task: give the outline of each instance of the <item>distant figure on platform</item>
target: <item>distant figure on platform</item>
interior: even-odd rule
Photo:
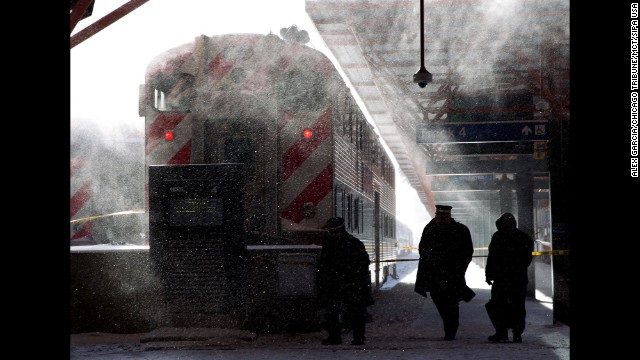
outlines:
[[[476,294],[466,285],[465,274],[474,250],[470,231],[466,226],[451,217],[451,206],[441,205],[436,205],[436,211],[435,218],[428,223],[423,230],[419,246],[420,258],[416,280],[415,291],[426,298],[428,291],[443,321],[445,335],[443,339],[449,341],[454,340],[459,326],[459,301],[469,302]]]
[[[509,328],[513,330],[513,343],[522,343],[522,334],[524,330],[526,313],[525,300],[528,278],[527,269],[532,261],[533,244],[531,237],[516,227],[516,218],[510,213],[504,213],[496,222],[497,231],[492,235],[485,271],[486,281],[491,287],[491,299],[485,306],[491,321],[496,331],[494,335],[489,336],[488,340],[492,342],[505,342],[509,340],[508,333]]]
[[[352,345],[363,345],[365,341],[365,324],[367,317],[366,307],[373,304],[370,286],[371,282],[369,270],[370,260],[363,243],[358,239],[347,232],[345,228],[344,219],[339,217],[333,217],[326,222],[329,233],[328,238],[324,241],[318,263],[317,273],[319,297],[321,307],[326,309],[325,318],[325,328],[330,336],[321,342],[325,345],[337,345],[342,343],[340,318],[343,309],[350,320],[353,337]]]

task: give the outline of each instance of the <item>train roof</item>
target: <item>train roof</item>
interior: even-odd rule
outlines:
[[[282,54],[298,55],[302,54],[306,57],[317,57],[317,62],[324,60],[331,63],[327,56],[320,51],[306,45],[292,41],[284,40],[278,36],[272,33],[268,34],[244,33],[230,33],[209,36],[203,35],[195,37],[193,41],[171,48],[155,56],[149,63],[147,67],[147,73],[152,73],[156,71],[165,71],[171,68],[173,62],[186,59],[194,53],[198,40],[202,38],[221,43],[226,42],[231,43],[252,45],[256,44],[260,41],[273,41],[269,48],[275,51],[274,44],[279,44],[278,50]]]

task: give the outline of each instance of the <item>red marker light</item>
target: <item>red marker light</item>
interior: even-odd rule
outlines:
[[[165,140],[169,141],[173,140],[174,136],[172,132],[168,131],[166,132],[165,132],[164,136]]]
[[[303,136],[308,139],[312,137],[313,135],[313,131],[311,129],[307,129],[303,131]]]

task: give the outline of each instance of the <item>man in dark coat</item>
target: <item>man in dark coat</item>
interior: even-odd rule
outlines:
[[[459,326],[459,301],[470,301],[475,294],[466,284],[465,275],[468,266],[472,258],[473,246],[471,235],[467,226],[457,221],[451,217],[451,206],[441,205],[436,205],[436,216],[427,224],[423,230],[419,246],[420,259],[416,281],[415,291],[426,297],[426,292],[430,292],[433,301],[442,319],[445,333],[444,340],[450,341],[454,340]]]
[[[524,330],[526,313],[525,300],[528,278],[527,269],[532,261],[533,244],[531,237],[516,227],[516,218],[510,213],[504,213],[496,222],[497,231],[492,235],[485,271],[486,281],[492,287],[490,300],[485,306],[496,333],[488,338],[491,342],[501,342],[508,341],[508,328],[513,329],[513,342],[522,342],[522,334]]]
[[[352,345],[363,345],[365,341],[365,323],[367,315],[366,307],[373,304],[370,288],[371,282],[369,268],[370,260],[363,243],[346,231],[343,218],[333,217],[327,221],[329,236],[324,242],[318,262],[317,273],[320,306],[326,309],[325,318],[326,329],[329,334],[328,338],[321,342],[325,345],[335,345],[342,344],[340,319],[341,311],[344,309],[350,318],[353,335]]]

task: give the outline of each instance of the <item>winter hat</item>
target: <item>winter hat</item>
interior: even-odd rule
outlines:
[[[451,212],[452,206],[444,205],[436,205],[436,215],[451,215]]]
[[[328,229],[338,229],[344,227],[344,219],[340,217],[333,217],[329,219],[326,224]]]

